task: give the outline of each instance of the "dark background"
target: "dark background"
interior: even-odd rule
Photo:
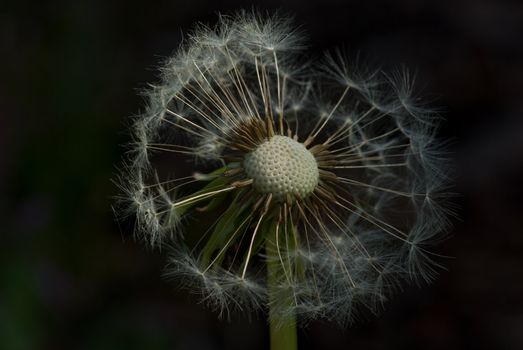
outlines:
[[[111,211],[112,198],[118,191],[111,182],[129,137],[124,129],[128,116],[140,112],[144,102],[135,92],[156,80],[156,65],[175,50],[185,31],[198,21],[215,23],[217,11],[228,12],[253,5],[249,2],[200,0],[181,1],[1,1],[0,16],[0,349],[267,349],[268,332],[263,316],[250,319],[240,316],[221,322],[187,293],[161,278],[164,257],[133,241],[129,228],[118,226]],[[387,2],[339,0],[305,1],[259,1],[258,9],[281,9],[293,15],[308,34],[313,55],[340,45],[365,56],[387,69],[405,65],[417,72],[418,87],[437,107],[443,107],[444,122],[440,136],[454,140],[450,147],[458,169],[455,187],[458,218],[449,239],[440,246],[439,252],[453,257],[443,261],[447,268],[432,285],[410,286],[388,303],[384,312],[343,330],[321,321],[300,332],[300,349],[523,349],[523,192],[520,185],[523,177],[523,2],[487,0],[435,1],[401,0]]]

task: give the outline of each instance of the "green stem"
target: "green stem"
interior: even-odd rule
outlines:
[[[287,303],[292,303],[292,296],[291,291],[283,292],[275,288],[282,275],[281,265],[277,258],[268,256],[267,267],[267,279],[269,295],[269,313],[270,335],[270,350],[297,350],[297,334],[296,319],[294,315],[282,315],[275,306],[281,305]],[[274,243],[275,235],[268,235],[266,242],[266,254],[270,255],[275,253],[277,248]]]

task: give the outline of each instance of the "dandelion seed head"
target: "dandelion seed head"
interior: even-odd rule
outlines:
[[[375,313],[404,280],[431,280],[438,271],[431,248],[449,227],[448,210],[445,206],[447,184],[451,176],[440,143],[436,137],[439,117],[414,94],[414,78],[404,69],[390,75],[361,64],[361,58],[350,61],[342,51],[336,51],[319,62],[303,62],[304,39],[287,17],[265,16],[244,11],[231,16],[220,15],[217,26],[199,25],[161,69],[161,80],[147,92],[148,105],[133,125],[134,142],[119,182],[124,194],[120,198],[122,215],[136,215],[136,234],[152,247],[169,247],[170,255],[166,276],[178,279],[220,315],[227,315],[233,310],[247,311],[272,309],[283,317],[297,315],[302,322],[323,317],[344,324],[352,322],[365,308]],[[199,220],[208,224],[201,232],[185,224]]]

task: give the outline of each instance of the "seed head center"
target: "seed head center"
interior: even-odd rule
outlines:
[[[253,186],[258,192],[266,194],[272,194],[274,199],[280,200],[285,199],[288,194],[293,198],[304,198],[313,192],[319,181],[319,172],[316,160],[312,153],[302,144],[286,136],[277,135],[261,144],[253,151],[245,156],[243,164],[246,174],[253,179]]]

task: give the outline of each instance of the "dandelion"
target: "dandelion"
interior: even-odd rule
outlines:
[[[436,265],[428,248],[448,226],[446,211],[440,205],[447,176],[435,136],[438,120],[437,114],[420,104],[413,94],[413,79],[405,70],[391,75],[368,70],[338,51],[317,62],[303,62],[304,39],[287,18],[241,12],[233,16],[221,16],[215,28],[199,25],[178,52],[163,65],[161,82],[147,90],[148,101],[146,112],[136,118],[133,126],[135,142],[121,181],[127,213],[136,215],[136,232],[152,247],[170,247],[167,276],[178,279],[201,296],[202,301],[223,315],[234,309],[245,311],[264,310],[269,312],[273,346],[295,348],[295,323],[321,318],[349,324],[363,310],[376,311],[402,280],[432,279]]]

